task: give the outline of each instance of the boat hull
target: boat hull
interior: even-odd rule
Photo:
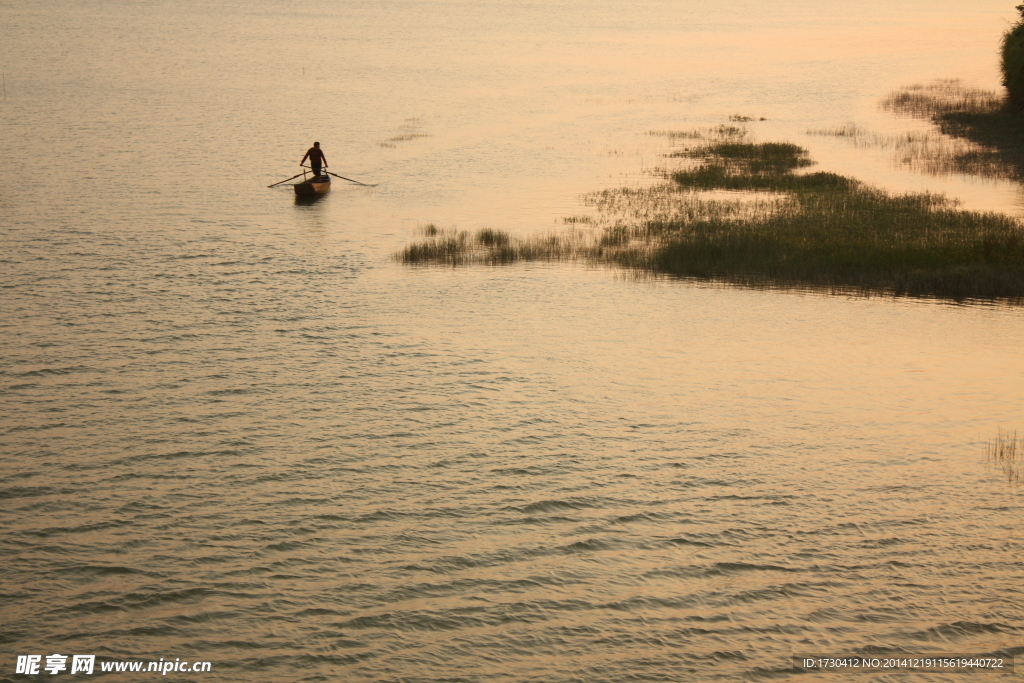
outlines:
[[[297,196],[310,197],[326,194],[330,189],[331,184],[329,176],[319,176],[294,185],[294,189]]]

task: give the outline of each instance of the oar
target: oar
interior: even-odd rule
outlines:
[[[284,180],[278,182],[268,186],[268,188],[281,184],[305,174],[305,170],[304,172],[297,174],[296,175]]]
[[[370,187],[374,187],[378,184],[369,184],[363,183],[359,181],[344,177],[329,171],[324,170],[324,172],[335,177],[363,186]]]
[[[327,173],[331,175],[350,182],[363,186],[370,187],[374,187],[378,184],[368,184],[348,178],[339,175],[332,172],[326,171]]]

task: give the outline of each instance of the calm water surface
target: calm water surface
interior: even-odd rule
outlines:
[[[646,681],[789,680],[792,654],[908,651],[1023,656],[1021,490],[984,465],[984,442],[1000,428],[1024,430],[1024,319],[1019,308],[732,289],[684,282],[638,282],[613,271],[547,265],[453,270],[403,268],[389,258],[426,224],[531,233],[562,229],[586,191],[653,182],[669,141],[646,133],[718,125],[734,114],[768,119],[747,124],[754,137],[806,145],[821,166],[897,189],[945,191],[972,207],[1022,212],[1019,187],[956,177],[928,178],[891,165],[888,153],[806,133],[851,122],[882,133],[923,127],[876,111],[879,98],[898,86],[948,77],[995,88],[997,40],[1014,12],[1009,2],[667,2],[272,2],[0,1],[0,58],[8,95],[0,104],[0,358],[0,549],[0,680],[34,680],[14,673],[17,654],[92,653],[109,658],[210,660],[212,673],[168,675],[195,681]],[[306,206],[267,184],[291,175],[312,140],[321,140],[333,171],[379,185],[369,189],[337,183],[325,200]],[[877,674],[875,681],[962,681],[963,674]],[[862,680],[857,674],[834,673],[821,680]]]

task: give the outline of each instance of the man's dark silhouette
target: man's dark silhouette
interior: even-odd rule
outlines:
[[[326,159],[320,147],[320,142],[314,142],[312,147],[308,150],[300,162],[301,166],[307,158],[309,159],[315,176],[321,176],[321,166],[328,166]]]

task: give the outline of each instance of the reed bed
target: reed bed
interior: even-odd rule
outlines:
[[[1018,220],[1001,214],[964,211],[944,196],[927,193],[894,195],[833,173],[805,171],[812,163],[804,149],[789,143],[753,143],[731,131],[697,137],[698,143],[671,156],[686,160],[686,166],[666,175],[668,183],[651,188],[611,190],[590,195],[585,201],[598,211],[591,230],[529,238],[437,230],[397,255],[403,262],[450,265],[483,264],[497,265],[527,260],[567,260],[616,265],[637,273],[693,278],[754,287],[816,288],[831,291],[1024,302],[1024,225]]]
[[[969,87],[956,80],[940,80],[931,84],[910,86],[892,93],[881,102],[882,108],[899,114],[932,120],[948,145],[933,144],[917,153],[918,167],[927,172],[971,174],[1024,182],[1024,116],[1010,107],[1005,96],[999,93]],[[916,156],[912,154],[909,161],[914,165]]]
[[[420,129],[420,120],[418,117],[406,118],[405,121],[398,129],[396,134],[384,140],[380,140],[377,144],[382,147],[391,148],[395,148],[397,143],[415,140],[431,136],[427,133],[423,133]]]
[[[506,232],[490,229],[483,229],[473,233],[452,228],[443,229],[429,223],[422,231],[427,239],[408,245],[396,255],[397,260],[409,265],[440,265],[452,267],[470,265],[508,265],[523,261],[566,261],[587,259],[590,255],[589,245],[593,242],[584,232],[576,231],[524,238],[514,238]]]
[[[928,84],[918,84],[902,88],[890,94],[880,102],[882,108],[896,113],[921,118],[929,118],[950,114],[981,114],[1002,112],[1005,107],[1005,99],[996,92],[969,87],[959,80],[953,79],[941,79]]]
[[[958,174],[1010,179],[1016,176],[1017,170],[1003,158],[996,149],[983,146],[968,139],[955,137],[937,131],[918,131],[890,134],[885,134],[869,131],[852,124],[846,124],[835,128],[807,130],[808,135],[830,136],[848,139],[855,147],[866,149],[879,149],[891,151],[894,165],[908,167],[916,172],[937,176]]]
[[[749,140],[749,133],[745,127],[721,124],[716,126],[691,130],[656,130],[648,131],[648,135],[668,138],[672,141],[681,140],[700,140],[710,143],[744,142]]]
[[[1020,484],[1024,475],[1024,437],[1019,437],[1016,431],[1010,432],[999,430],[996,436],[987,443],[986,450],[986,460],[990,466],[1001,469],[1011,484]]]

